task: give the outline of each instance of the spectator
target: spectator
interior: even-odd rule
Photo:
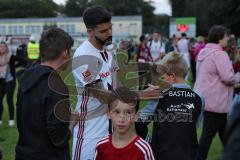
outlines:
[[[197,44],[196,42],[195,47],[192,54],[191,55],[191,64],[192,70],[193,82],[197,81],[196,80],[196,66],[197,58],[199,54],[199,53],[205,46],[205,40],[203,36],[199,36],[198,38],[197,36]]]
[[[153,150],[156,160],[193,160],[196,154],[198,142],[197,141],[197,134],[196,125],[197,121],[202,109],[203,103],[202,99],[198,94],[191,90],[191,86],[187,85],[184,79],[188,71],[187,63],[185,61],[182,55],[178,53],[172,52],[166,55],[159,63],[157,70],[162,76],[163,80],[167,82],[173,86],[159,101],[151,101],[146,107],[141,110],[141,118],[143,123],[139,122],[136,123],[136,129],[138,134],[145,138],[147,133],[145,130],[148,128],[144,126],[154,120],[153,124],[152,143]]]
[[[174,44],[174,42],[173,38],[171,38],[166,42],[165,49],[166,53],[173,52],[173,51],[177,51],[176,44]]]
[[[27,40],[23,39],[22,38],[21,43],[17,48],[16,53],[16,55],[25,59],[25,61],[28,61],[27,52],[27,46],[26,41]],[[20,62],[19,66],[27,67],[26,66],[26,64],[21,64]],[[28,63],[30,63],[29,61]]]
[[[32,159],[51,160],[69,160],[70,156],[68,143],[71,133],[69,126],[70,115],[69,113],[70,107],[69,100],[68,89],[59,75],[58,72],[65,70],[67,68],[70,55],[70,51],[73,44],[73,39],[65,32],[61,29],[57,28],[52,28],[42,33],[40,44],[40,49],[41,63],[32,66],[25,71],[24,72],[19,82],[19,87],[17,99],[17,124],[19,135],[18,141],[16,147],[16,160],[28,160]]]
[[[147,44],[147,45],[150,50],[151,55],[153,60],[153,62],[157,62],[159,60],[164,56],[165,52],[165,44],[162,39],[160,35],[156,32],[155,31],[152,35],[151,41],[150,39]]]
[[[8,124],[9,126],[13,126],[15,124],[14,119],[14,109],[13,96],[15,88],[16,81],[15,70],[15,62],[17,61],[21,62],[25,64],[27,62],[21,57],[15,56],[9,53],[9,50],[7,44],[4,42],[0,42],[0,125],[3,123],[1,119],[2,119],[3,109],[3,100],[5,93],[7,97],[7,102],[9,110],[9,120]]]
[[[140,71],[139,74],[139,90],[143,89],[141,88],[146,88],[147,84],[151,82],[151,75],[148,73],[146,72],[150,70],[150,66],[148,62],[153,62],[153,59],[151,55],[150,50],[147,45],[147,40],[145,36],[143,34],[140,38],[140,44],[138,48],[137,54],[138,70]],[[146,78],[146,82],[144,84],[143,82]],[[144,86],[141,85],[145,84],[144,85]]]
[[[194,55],[195,49],[195,44],[196,42],[194,38],[190,38],[189,43],[189,47],[190,61],[191,65],[189,66],[191,66],[192,76],[192,81],[194,84],[196,77],[196,64]]]
[[[205,40],[203,36],[198,36],[197,38],[197,42],[195,46],[194,54],[194,58],[195,62],[197,62],[197,58],[200,52],[205,46],[206,44],[205,45]]]
[[[227,114],[229,113],[233,95],[233,85],[240,81],[240,73],[235,74],[233,69],[232,64],[227,53],[222,49],[227,46],[228,37],[226,28],[222,26],[213,26],[210,30],[208,35],[208,39],[209,43],[201,50],[197,59],[197,77],[194,89],[199,92],[202,93],[205,98],[205,108],[204,115],[203,128],[199,144],[199,147],[197,155],[197,160],[203,160],[207,159],[207,155],[211,144],[214,137],[216,133],[219,133],[220,140],[223,142],[223,137],[227,120]]]
[[[39,44],[40,43],[36,42],[36,39],[34,35],[31,35],[29,39],[29,41],[27,45],[27,52],[28,58],[31,63],[35,63],[40,61],[39,58],[40,58],[39,53]]]
[[[189,42],[187,38],[187,34],[186,33],[182,33],[181,35],[181,39],[177,42],[177,47],[180,53],[184,55],[183,56],[188,65],[188,68],[190,68],[190,61],[189,46]]]

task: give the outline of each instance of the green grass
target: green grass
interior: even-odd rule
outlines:
[[[15,146],[17,141],[18,135],[18,134],[16,126],[12,127],[8,127],[7,123],[8,121],[8,111],[5,101],[4,103],[4,109],[3,120],[4,124],[1,126],[0,127],[0,138],[4,138],[5,140],[4,142],[0,142],[0,147],[3,151],[4,156],[3,160],[13,160],[15,156]],[[218,160],[221,155],[222,150],[222,146],[221,144],[218,136],[217,135],[214,139],[209,152],[208,160]],[[199,128],[198,130],[198,134],[200,137],[201,132],[201,128]],[[151,126],[150,129],[151,131]]]
[[[8,127],[8,109],[6,104],[6,100],[4,98],[4,111],[2,121],[3,119],[3,124],[4,125],[0,126],[0,138],[4,138],[6,140],[2,142],[0,140],[0,149],[4,150],[3,151],[3,156],[4,154],[3,160],[11,160],[15,159],[15,146],[18,138],[18,134],[17,130],[16,125],[13,127]],[[222,146],[221,144],[218,136],[217,135],[214,139],[209,152],[208,156],[208,160],[218,160],[221,155],[222,150]],[[198,136],[200,136],[201,132],[201,128],[199,128],[198,131]],[[15,92],[14,100],[16,103],[16,94]],[[152,129],[150,125],[150,132],[151,130]],[[68,78],[71,79],[72,79],[72,77]]]
[[[9,117],[7,104],[6,103],[6,98],[4,98],[4,111],[2,119],[3,123],[4,124],[0,126],[0,138],[6,139],[5,140],[5,141],[0,142],[0,148],[3,152],[3,160],[14,160],[15,158],[15,146],[18,138],[18,134],[16,125],[12,127],[9,127],[8,124]],[[14,102],[16,103],[16,98],[14,98]],[[15,95],[14,97],[16,97],[16,92]]]

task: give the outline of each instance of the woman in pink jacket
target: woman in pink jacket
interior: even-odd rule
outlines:
[[[199,144],[199,147],[197,155],[197,160],[203,160],[207,159],[208,150],[214,137],[217,132],[221,140],[223,143],[223,136],[225,128],[227,121],[227,114],[230,110],[233,94],[233,85],[240,81],[240,73],[235,74],[233,69],[232,64],[227,53],[222,49],[227,46],[228,37],[226,28],[222,26],[213,26],[210,30],[208,35],[209,43],[201,51],[197,59],[197,79],[193,90],[200,92],[204,96],[205,100],[204,118],[203,125],[203,129]]]

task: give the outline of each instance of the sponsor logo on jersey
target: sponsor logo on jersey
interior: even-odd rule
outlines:
[[[92,75],[90,71],[88,70],[87,70],[81,74],[84,76],[82,77],[86,78],[90,77]]]
[[[195,108],[193,103],[190,103],[186,104],[182,104],[189,109],[194,109]]]
[[[101,79],[104,78],[108,77],[110,75],[114,72],[118,70],[118,67],[112,67],[110,70],[104,73],[99,73],[99,75]]]

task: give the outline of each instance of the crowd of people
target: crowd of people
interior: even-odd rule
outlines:
[[[213,139],[217,132],[224,147],[223,160],[232,160],[238,157],[239,146],[240,114],[239,100],[240,65],[239,52],[234,34],[230,36],[228,29],[223,26],[214,26],[210,29],[207,37],[188,38],[187,33],[182,33],[180,38],[174,35],[167,41],[156,31],[149,37],[141,34],[139,45],[135,45],[133,41],[129,42],[125,41],[120,43],[119,48],[125,50],[128,57],[128,62],[136,62],[138,71],[139,81],[138,90],[132,90],[121,84],[118,79],[118,73],[121,68],[118,64],[117,53],[115,49],[106,49],[108,45],[112,43],[112,31],[111,14],[101,6],[93,6],[86,9],[83,14],[83,20],[87,29],[88,39],[81,44],[72,56],[71,51],[74,42],[71,36],[60,28],[52,28],[43,32],[38,45],[31,36],[31,44],[20,45],[16,55],[11,54],[5,41],[0,43],[0,128],[3,123],[2,119],[3,109],[3,98],[6,94],[9,111],[9,126],[15,126],[14,112],[16,108],[18,136],[15,160],[70,160],[162,160],[170,160],[174,159],[187,160],[203,160],[207,159],[208,152]],[[77,96],[77,101],[74,112],[71,107],[68,88],[58,73],[66,70],[70,62],[72,63],[72,73],[76,84]],[[171,86],[163,91],[162,87],[151,83],[155,77],[151,76],[159,76],[156,78]],[[16,79],[18,79],[18,91],[16,107],[13,102],[13,95],[16,85]],[[201,122],[203,118],[203,128],[199,141],[197,137],[197,127]],[[19,64],[25,68],[16,77],[16,68]],[[153,122],[152,134],[148,132],[148,125]],[[69,143],[71,137],[73,142],[70,154]],[[139,108],[142,100],[146,101],[145,105]],[[191,76],[193,88],[188,83]],[[148,74],[151,69],[155,74]]]

